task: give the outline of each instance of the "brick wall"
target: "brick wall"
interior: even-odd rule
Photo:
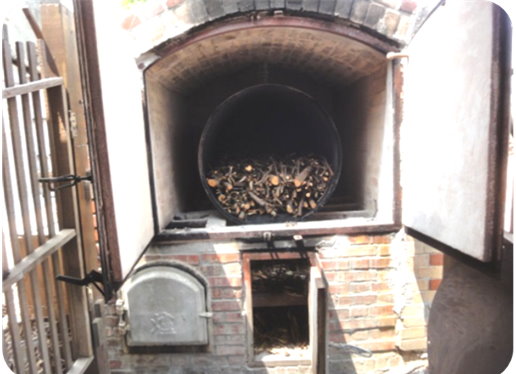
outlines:
[[[387,369],[424,363],[420,358],[426,347],[426,316],[442,273],[442,255],[407,238],[402,232],[396,235],[337,236],[321,240],[317,246],[320,262],[329,287],[328,324],[328,359],[329,373],[343,373],[352,368],[357,373],[384,373]],[[129,353],[124,343],[123,329],[119,327],[120,320],[113,302],[104,307],[104,341],[112,374],[133,373],[307,373],[311,370],[308,366],[286,366],[264,369],[248,367],[246,353],[246,328],[243,310],[243,290],[241,256],[235,245],[230,243],[204,244],[191,245],[170,245],[150,248],[142,263],[167,260],[179,261],[193,267],[207,279],[213,314],[209,353],[157,353],[139,354]],[[372,351],[372,357],[361,357],[352,346]]]
[[[262,0],[149,0],[124,10],[121,16],[121,26],[130,31],[137,45],[140,54],[162,42],[179,35],[193,27],[225,17],[254,12],[283,11],[292,14],[304,16],[317,16],[329,19],[346,20],[359,27],[401,43],[409,41],[418,24],[432,7],[427,1],[425,5],[415,0]]]

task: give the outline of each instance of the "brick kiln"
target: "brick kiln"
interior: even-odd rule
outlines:
[[[225,2],[174,2],[170,12],[201,26],[157,46],[140,58],[145,86],[146,135],[154,236],[133,269],[118,277],[119,292],[105,308],[107,356],[112,373],[255,373],[363,373],[386,370],[417,359],[426,349],[425,317],[442,274],[442,254],[406,238],[401,226],[400,137],[402,94],[402,66],[398,52],[404,36],[404,22],[418,19],[411,2],[403,1],[402,7],[384,7],[376,2],[315,1],[297,9],[293,2],[252,2],[252,9],[233,12],[213,5]],[[302,188],[315,181],[314,166],[303,176],[304,166],[262,166],[269,171],[250,176],[264,160],[287,160],[291,157],[315,157],[328,164],[327,183],[318,195]],[[235,162],[243,163],[237,175]]]

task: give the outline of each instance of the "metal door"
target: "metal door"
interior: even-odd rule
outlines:
[[[507,15],[497,6],[488,2],[460,2],[454,1],[437,8],[408,46],[403,92],[404,104],[402,135],[403,222],[412,235],[452,254],[464,254],[483,263],[492,263],[499,260],[502,236],[509,118],[510,34]]]

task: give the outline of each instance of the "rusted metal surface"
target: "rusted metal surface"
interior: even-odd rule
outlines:
[[[355,222],[351,223],[344,220],[329,220],[327,221],[296,222],[256,225],[198,228],[164,230],[154,237],[155,242],[168,242],[190,240],[208,239],[213,240],[225,240],[252,239],[263,240],[265,233],[270,233],[274,239],[283,238],[289,238],[301,232],[307,237],[311,236],[334,235],[348,235],[364,233],[388,233],[400,230],[400,225],[392,223],[374,223],[365,219],[359,223]]]
[[[113,296],[113,291],[122,280],[122,273],[115,216],[113,194],[111,186],[111,176],[108,156],[100,77],[94,18],[93,5],[91,0],[84,1],[74,1],[79,60],[81,61],[81,78],[84,83],[84,99],[86,110],[85,112],[89,139],[89,152],[91,163],[97,209],[97,228],[99,235],[101,264],[105,278],[105,292],[108,299]]]

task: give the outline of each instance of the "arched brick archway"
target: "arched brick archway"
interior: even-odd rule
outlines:
[[[138,45],[138,49],[141,53],[169,40],[188,32],[192,29],[215,21],[238,17],[256,19],[272,14],[324,19],[334,22],[342,22],[356,28],[393,42],[394,44],[403,45],[407,43],[426,17],[439,2],[439,0],[422,2],[417,0],[166,0],[146,0],[129,9],[122,23],[123,27],[131,32]]]

